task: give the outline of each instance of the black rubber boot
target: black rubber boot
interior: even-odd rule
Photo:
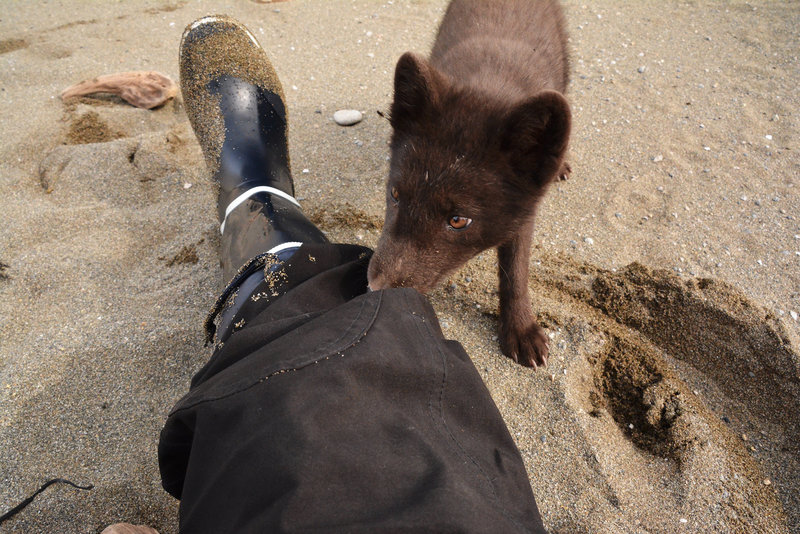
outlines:
[[[266,54],[249,31],[237,21],[225,16],[211,16],[198,20],[187,27],[182,38],[180,52],[180,78],[186,111],[202,149],[209,169],[219,184],[218,216],[221,222],[221,260],[224,280],[229,280],[253,257],[281,246],[285,257],[292,248],[284,245],[311,242],[328,242],[323,233],[305,217],[295,199],[288,154],[286,113],[282,87]]]
[[[224,209],[238,196],[254,186],[272,186],[294,198],[294,188],[289,166],[288,147],[286,132],[287,126],[285,106],[280,94],[230,75],[222,75],[207,83],[209,94],[218,98],[225,129],[225,138],[220,151],[218,169],[214,175],[220,186],[219,218],[224,219]]]
[[[286,111],[282,86],[266,54],[254,37],[242,24],[226,16],[209,16],[190,24],[184,32],[180,49],[180,80],[186,111],[202,149],[209,170],[219,184],[218,211],[221,235],[221,262],[224,280],[229,281],[208,319],[206,326],[209,337],[223,343],[244,320],[242,308],[257,288],[264,294],[265,274],[279,267],[304,243],[328,243],[324,234],[304,216],[294,195],[288,152]]]

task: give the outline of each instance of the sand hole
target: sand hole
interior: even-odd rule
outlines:
[[[593,363],[594,388],[589,397],[592,407],[590,414],[596,417],[602,417],[603,412],[607,412],[626,436],[640,449],[653,455],[679,462],[688,443],[695,441],[696,437],[689,434],[679,435],[677,421],[687,411],[683,394],[672,379],[665,377],[657,362],[647,348],[619,338],[613,338],[605,351],[600,354]],[[681,425],[683,430],[688,430],[688,425]]]

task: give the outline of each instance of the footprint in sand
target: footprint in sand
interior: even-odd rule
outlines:
[[[166,192],[184,192],[185,183],[197,180],[189,175],[184,160],[188,157],[181,148],[180,138],[172,131],[105,141],[58,146],[45,155],[39,166],[39,182],[43,190],[51,196],[51,200],[77,203],[104,202],[111,206],[126,207],[145,207],[168,199]],[[178,200],[174,200],[175,206],[179,205]],[[89,175],[92,181],[87,182]]]

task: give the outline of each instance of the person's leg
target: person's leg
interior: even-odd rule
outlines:
[[[431,305],[413,288],[367,292],[366,273],[371,251],[354,245],[336,245],[312,238],[283,261],[273,264],[271,256],[260,254],[277,243],[284,220],[309,231],[291,200],[271,189],[263,192],[269,202],[250,198],[232,209],[228,207],[250,187],[270,187],[290,195],[289,174],[270,170],[253,175],[224,157],[227,142],[234,162],[242,152],[259,154],[251,129],[232,135],[247,120],[232,121],[240,107],[226,107],[225,102],[247,101],[253,90],[226,90],[233,98],[215,93],[218,78],[226,88],[242,87],[229,81],[234,76],[255,87],[280,94],[276,78],[250,33],[229,19],[215,18],[198,21],[187,30],[182,48],[181,74],[204,72],[184,93],[203,90],[187,108],[212,170],[220,181],[220,218],[224,223],[222,252],[233,262],[247,262],[228,289],[238,292],[230,317],[222,316],[216,348],[207,364],[195,375],[189,392],[174,406],[160,436],[159,459],[164,489],[180,499],[180,525],[188,532],[270,532],[295,531],[352,532],[467,531],[544,532],[521,456],[480,377],[460,344],[444,339]],[[237,247],[233,228],[247,236],[260,236]],[[265,204],[277,205],[279,199],[288,203],[262,217]],[[236,218],[241,206],[254,217]],[[253,275],[258,281],[251,292],[245,286]],[[270,106],[276,117],[285,116],[273,102]],[[255,223],[263,230],[249,233]]]
[[[287,139],[287,115],[282,86],[264,51],[250,32],[238,22],[225,16],[211,16],[199,20],[188,27],[182,38],[180,49],[180,80],[186,111],[201,147],[209,170],[219,185],[218,208],[221,236],[220,256],[224,280],[228,285],[219,305],[219,325],[216,331],[217,340],[224,341],[230,335],[234,321],[242,305],[263,281],[264,261],[245,267],[250,260],[265,253],[271,254],[268,261],[285,261],[304,243],[327,243],[325,235],[305,217],[294,195],[294,186],[290,169]]]

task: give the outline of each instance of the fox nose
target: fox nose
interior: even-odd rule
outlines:
[[[376,261],[375,255],[373,258],[369,265],[367,274],[368,286],[371,291],[376,291],[393,287],[389,277],[384,271],[382,262]],[[402,263],[402,259],[398,259],[394,267],[399,267]]]
[[[383,277],[375,271],[379,271],[371,263],[367,273],[368,289],[371,291],[376,291],[382,289],[382,281]]]
[[[368,287],[370,291],[376,291],[388,288],[389,286],[384,277],[380,276],[376,277],[368,276]]]

